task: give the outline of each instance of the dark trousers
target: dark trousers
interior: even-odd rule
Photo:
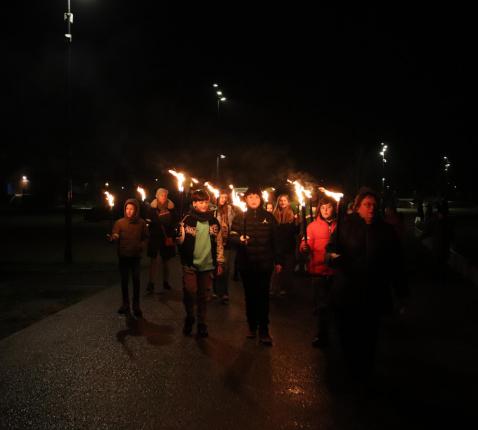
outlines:
[[[194,320],[195,313],[194,308],[196,303],[197,309],[198,324],[205,324],[207,315],[207,306],[208,296],[211,288],[212,280],[212,271],[199,272],[195,269],[191,267],[183,266],[183,303],[185,307],[186,315],[189,320]]]
[[[333,278],[330,276],[312,276],[312,283],[314,298],[314,312],[317,316],[317,334],[319,337],[328,335],[328,331],[330,320],[330,294]]]
[[[374,366],[376,347],[378,338],[380,319],[378,312],[373,309],[361,309],[350,307],[345,308],[336,309],[337,328],[345,360],[351,375],[359,377],[366,377],[371,374]]]
[[[254,331],[259,327],[259,329],[267,329],[269,322],[269,288],[272,271],[242,271],[241,269],[240,274],[244,287],[247,319],[250,329]]]
[[[121,286],[122,292],[123,304],[129,304],[129,298],[128,285],[130,273],[131,273],[133,285],[133,305],[139,305],[140,285],[140,257],[123,257],[119,256],[119,267],[121,278]]]

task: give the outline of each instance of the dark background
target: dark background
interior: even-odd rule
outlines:
[[[2,104],[3,138],[0,163],[3,191],[25,173],[31,181],[31,191],[62,197],[67,149],[71,145],[73,157],[73,176],[76,195],[95,184],[148,184],[155,178],[168,182],[167,168],[175,167],[205,179],[215,179],[217,153],[228,154],[221,162],[222,182],[276,184],[291,175],[314,179],[329,186],[352,190],[364,183],[379,188],[382,169],[380,142],[388,143],[387,183],[401,195],[411,195],[415,191],[441,193],[446,182],[458,198],[471,199],[477,197],[472,185],[474,162],[470,154],[477,136],[472,122],[475,67],[474,27],[471,10],[458,6],[434,7],[397,5],[339,7],[300,3],[258,5],[244,2],[179,4],[173,6],[154,1],[71,0],[74,14],[71,78],[72,125],[67,124],[67,51],[63,18],[67,1],[16,2],[4,6],[6,36],[1,40],[3,96]],[[218,82],[227,98],[218,115],[213,82]],[[452,165],[445,175],[442,158],[448,156]]]

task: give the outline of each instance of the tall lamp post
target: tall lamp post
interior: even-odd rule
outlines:
[[[72,149],[71,140],[67,137],[66,172],[65,208],[65,238],[64,261],[67,263],[71,263],[73,259],[72,254],[72,183]],[[71,129],[72,122],[71,81],[71,55],[73,14],[71,11],[71,0],[67,0],[67,10],[64,14],[64,20],[66,23],[66,31],[64,35],[67,43],[67,85],[66,92],[67,116],[66,123],[67,131],[64,135],[68,136]]]
[[[220,178],[219,169],[220,159],[225,159],[226,157],[226,155],[222,154],[218,154],[216,157],[216,178],[218,183],[220,182]]]
[[[219,89],[219,85],[216,83],[214,83],[213,86],[216,90],[217,102],[217,114],[219,118],[220,112],[220,107],[221,103],[224,103],[227,99],[223,94],[223,92]]]
[[[381,145],[381,150],[379,153],[382,158],[382,194],[384,197],[385,193],[385,185],[386,183],[385,168],[387,161],[385,157],[386,151],[387,153],[388,146],[382,142]]]
[[[450,166],[451,168],[451,163],[447,156],[443,156],[444,172],[444,192],[445,198],[448,198],[448,191],[450,187],[449,172]]]

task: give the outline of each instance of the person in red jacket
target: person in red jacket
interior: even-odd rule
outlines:
[[[323,347],[328,344],[329,298],[334,270],[325,264],[326,251],[326,245],[328,244],[330,237],[336,226],[335,211],[335,206],[334,201],[327,197],[323,197],[319,202],[319,209],[317,218],[307,226],[307,243],[303,238],[300,247],[300,251],[305,254],[309,254],[309,258],[307,266],[308,273],[311,275],[314,294],[314,304],[318,319],[317,336],[312,340],[313,347]]]

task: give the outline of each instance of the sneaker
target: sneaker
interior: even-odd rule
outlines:
[[[143,314],[139,306],[140,305],[135,305],[137,306],[133,306],[133,312],[135,317],[141,318],[143,315]]]
[[[154,283],[152,282],[148,282],[146,289],[147,293],[153,293],[154,291]]]
[[[269,333],[268,329],[263,329],[259,331],[259,340],[261,344],[268,346],[272,346],[272,338]]]
[[[186,336],[191,336],[194,323],[194,318],[186,317],[184,323],[183,330],[183,334]]]
[[[172,286],[166,281],[164,282],[163,283],[163,288],[166,290],[171,290],[172,288]]]
[[[129,304],[124,304],[118,309],[118,313],[121,315],[124,315],[129,314],[130,310]]]
[[[197,331],[198,336],[204,338],[208,337],[208,329],[206,324],[198,324]]]

